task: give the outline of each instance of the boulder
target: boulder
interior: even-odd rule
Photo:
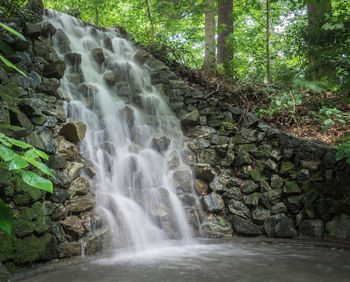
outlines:
[[[190,192],[191,191],[192,183],[192,174],[190,170],[186,169],[180,169],[182,170],[178,170],[174,171],[173,176],[173,180],[174,186],[186,192]]]
[[[208,194],[208,184],[204,181],[200,179],[197,179],[195,183],[195,188],[198,194],[200,195],[204,195]]]
[[[77,216],[73,215],[67,217],[62,221],[61,222],[63,228],[66,234],[70,236],[70,237],[74,239],[78,239],[82,237],[82,236],[86,231],[82,223],[82,220]]]
[[[25,6],[25,8],[31,11],[35,14],[41,18],[44,12],[44,5],[42,1],[43,0],[29,0]]]
[[[57,151],[56,151],[58,156],[62,156],[65,160],[73,160],[77,157],[78,153],[78,150],[76,146],[72,143],[68,141],[62,136],[59,136],[55,139],[57,143]]]
[[[334,238],[341,239],[350,240],[350,216],[345,214],[341,214],[340,216],[334,218],[326,224],[326,229],[331,237],[336,237]]]
[[[37,39],[41,34],[41,24],[29,23],[30,22],[26,23],[25,32],[26,36],[27,36],[32,39]]]
[[[242,193],[238,187],[231,187],[227,188],[225,193],[223,194],[223,198],[232,199],[239,201],[241,201],[245,198],[244,197]]]
[[[75,122],[70,122],[64,125],[60,131],[60,135],[61,135],[67,139],[69,141],[75,143],[79,142],[84,139],[86,132],[87,127],[86,126],[82,121],[73,121]]]
[[[225,192],[225,188],[224,181],[221,177],[215,176],[213,180],[210,184],[209,186],[211,189],[213,191],[217,193],[222,194]]]
[[[73,213],[77,213],[85,211],[92,210],[96,205],[96,201],[95,196],[94,196],[90,194],[86,194],[88,195],[81,196],[77,196],[70,199],[67,203],[67,207],[68,211]]]
[[[249,194],[255,192],[259,187],[260,186],[253,181],[251,180],[247,180],[243,182],[241,187],[240,187],[242,192],[245,194]]]
[[[188,113],[184,115],[180,118],[180,121],[181,125],[186,126],[191,126],[198,125],[199,123],[199,114],[198,110],[195,110],[195,111]]]
[[[202,198],[202,202],[205,209],[210,212],[218,212],[222,210],[225,207],[224,202],[221,197],[221,196],[217,194],[214,192],[213,192],[208,195],[207,195]]]
[[[105,249],[111,248],[113,245],[113,236],[108,228],[105,227],[94,230],[87,239],[85,248],[85,252],[87,255],[92,254]]]
[[[168,148],[168,145],[169,147],[171,141],[168,137],[164,136],[154,136],[152,140],[152,148],[160,153],[161,153],[165,152]]]
[[[241,218],[240,216],[232,215],[230,218],[230,220],[234,229],[235,232],[240,235],[250,236],[254,236],[261,235],[262,233],[261,228],[248,220]]]
[[[213,180],[216,175],[216,173],[212,167],[208,164],[198,164],[196,167],[196,176],[197,178],[205,180],[210,182],[211,181]]]
[[[250,212],[248,208],[240,201],[239,201],[232,199],[227,204],[229,210],[231,214],[236,215],[240,217],[248,219],[250,216]]]
[[[58,79],[54,78],[46,79],[44,78],[42,82],[40,83],[36,89],[37,92],[41,92],[46,93],[46,94],[55,96],[56,94],[57,89],[60,87],[60,83]]]
[[[274,215],[267,218],[264,224],[264,228],[266,233],[268,237],[279,237],[292,238],[297,236],[298,234],[296,230],[292,219],[288,217],[284,214],[277,214],[279,215]]]
[[[26,138],[28,143],[39,149],[51,154],[54,154],[56,151],[57,145],[55,140],[52,135],[50,130],[45,127],[39,127],[34,131]]]
[[[105,55],[104,57],[103,49],[99,48],[94,48],[93,50],[92,48],[91,54],[94,59],[98,64],[102,64],[105,60]]]
[[[231,237],[233,232],[232,227],[229,221],[223,217],[211,214],[209,214],[206,220],[202,225],[202,228],[204,232],[204,234],[210,237],[220,238],[223,237]]]
[[[47,38],[53,36],[56,32],[57,29],[50,23],[49,22],[45,22],[45,23],[41,25],[41,35]]]
[[[44,76],[48,78],[54,78],[61,79],[64,75],[64,71],[65,73],[66,66],[64,61],[58,60],[60,61],[56,61],[44,67]]]
[[[80,65],[82,61],[81,54],[75,53],[67,53],[64,57],[66,63],[73,66]]]
[[[68,190],[68,191],[72,197],[77,196],[86,195],[90,190],[90,183],[87,179],[82,177],[78,177],[72,182]]]
[[[270,211],[259,206],[253,210],[252,213],[252,219],[253,223],[260,225],[264,224],[265,220],[270,216]]]
[[[324,229],[324,224],[321,219],[317,219],[315,220],[306,220],[302,221],[299,227],[299,230],[302,234],[314,237],[319,237],[320,239],[323,235]]]
[[[148,52],[142,49],[138,50],[134,56],[134,58],[133,59],[141,64],[144,64],[150,55]]]
[[[56,38],[58,43],[58,47],[61,53],[65,54],[67,53],[71,53],[70,42],[68,37],[64,32],[63,30],[59,28],[56,32],[55,35]]]
[[[67,165],[64,171],[64,175],[65,173],[71,180],[75,180],[78,177],[81,170],[84,166],[82,163],[74,162],[67,162]]]
[[[58,245],[58,250],[57,248],[59,258],[69,258],[69,257],[81,255],[82,249],[82,244],[80,241],[76,242],[67,242],[67,241]]]

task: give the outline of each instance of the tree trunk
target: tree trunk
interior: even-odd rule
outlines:
[[[214,77],[216,74],[216,54],[215,31],[216,31],[215,24],[215,9],[214,11],[215,4],[215,0],[205,0],[206,7],[205,10],[205,55],[204,62],[201,68],[201,70],[206,76],[210,77]]]
[[[98,25],[99,23],[99,18],[98,5],[97,1],[99,0],[95,0],[94,2],[95,14],[95,24]]]
[[[232,42],[229,42],[228,38],[233,32],[233,0],[219,0],[218,7],[218,45],[217,62],[224,65],[225,73],[228,75],[233,75],[233,67],[232,63],[233,55],[233,46]]]
[[[151,42],[149,46],[148,47],[149,49],[153,49],[152,48],[154,41],[154,26],[153,21],[150,10],[149,1],[147,0],[145,0],[146,7],[147,11],[147,15],[150,21],[151,25]]]
[[[266,62],[267,78],[268,84],[270,84],[272,83],[270,65],[271,65],[270,50],[270,1],[268,0],[266,0]]]
[[[322,48],[327,44],[327,36],[328,32],[322,29],[322,26],[326,23],[326,18],[325,14],[331,15],[332,9],[331,0],[312,0],[307,4],[308,20],[308,38],[307,40],[309,44],[309,58],[310,62],[311,74],[312,79],[317,80],[321,79],[324,76],[330,74],[327,72],[332,72],[332,67],[328,65],[324,62],[322,62],[322,55],[326,52],[326,48]]]

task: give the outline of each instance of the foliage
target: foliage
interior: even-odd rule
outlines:
[[[1,133],[0,134],[0,166],[10,171],[13,171],[20,176],[25,183],[38,189],[51,193],[53,192],[53,185],[51,181],[41,176],[42,174],[56,178],[51,171],[40,159],[48,160],[48,155],[40,150],[25,142],[8,137]],[[12,218],[7,205],[0,199],[0,229],[4,229],[7,233],[11,233],[12,227]],[[37,169],[38,173],[27,170],[33,168]],[[22,150],[21,152],[13,150],[14,148]]]
[[[345,123],[346,119],[350,119],[350,115],[346,113],[345,113],[340,110],[336,108],[329,108],[325,106],[323,106],[317,111],[310,111],[310,115],[315,117],[323,122],[323,126],[322,131],[326,131],[330,125],[332,125],[336,123],[336,122]]]
[[[7,18],[15,16],[19,14],[20,8],[26,1],[27,0],[0,0],[0,18],[2,17]]]
[[[342,141],[342,143],[337,146],[336,160],[340,160],[345,159],[348,164],[350,164],[350,133],[348,132],[349,133],[345,133],[343,138],[342,138],[337,141]]]

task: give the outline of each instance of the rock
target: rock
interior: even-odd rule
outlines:
[[[257,130],[254,130],[246,128],[242,128],[240,132],[237,136],[237,144],[256,143],[254,142],[258,141],[258,134]]]
[[[217,131],[213,128],[204,126],[196,126],[188,132],[187,133],[186,135],[189,137],[200,138],[209,138],[213,136],[216,132]]]
[[[77,196],[86,195],[90,190],[90,183],[87,179],[82,177],[78,177],[72,182],[68,190],[68,191],[72,197]]]
[[[288,197],[285,201],[286,206],[289,212],[293,213],[294,214],[298,213],[300,209],[301,205],[300,204],[300,197],[298,196],[290,196],[292,197]]]
[[[235,200],[231,199],[228,203],[227,205],[230,212],[231,213],[234,215],[240,216],[240,217],[248,219],[250,216],[250,212],[248,208],[240,201]]]
[[[56,203],[63,203],[70,198],[70,194],[65,190],[67,189],[58,188],[60,187],[55,187],[54,191],[53,189],[53,193],[50,197],[51,201],[55,202]]]
[[[300,234],[301,233],[310,236],[322,238],[324,230],[324,226],[323,222],[319,219],[315,219],[317,220],[306,220],[302,221],[299,227]]]
[[[239,154],[235,159],[235,166],[238,167],[240,166],[252,164],[252,161],[250,156],[249,153],[245,152],[243,152]]]
[[[135,114],[134,110],[131,106],[125,105],[120,111],[121,114],[125,120],[125,121],[129,127],[130,128],[134,126],[135,118]]]
[[[282,191],[279,189],[273,189],[273,190],[263,193],[260,194],[260,203],[265,207],[268,209],[270,209],[273,205],[278,203],[279,202],[280,202]]]
[[[240,217],[235,215],[232,215],[230,218],[234,229],[236,232],[236,233],[240,235],[253,236],[261,235],[262,233],[260,227],[251,222]]]
[[[288,161],[284,161],[281,163],[280,172],[281,174],[285,174],[287,173],[294,172],[295,166],[294,164]]]
[[[196,155],[188,148],[184,147],[180,152],[181,159],[183,163],[192,167],[197,163]]]
[[[296,237],[298,233],[295,229],[293,221],[290,218],[283,214],[277,214],[279,215],[274,215],[267,218],[264,224],[264,228],[266,233],[268,237],[282,237],[291,238]]]
[[[57,89],[60,87],[60,83],[58,79],[54,78],[46,79],[44,78],[42,82],[40,83],[36,89],[36,91],[42,92],[47,94],[55,96],[56,94]]]
[[[75,143],[79,142],[85,138],[87,126],[81,121],[76,121],[74,122],[70,122],[64,125],[60,131],[60,135],[61,135],[67,139],[69,141]]]
[[[283,202],[280,202],[276,203],[276,204],[272,206],[271,210],[271,214],[273,215],[282,213],[286,213],[287,211],[287,209],[284,203]]]
[[[30,38],[33,39],[37,39],[41,34],[41,26],[40,24],[36,24],[27,22],[26,24],[25,31],[26,35]]]
[[[64,59],[67,64],[74,66],[80,65],[82,61],[81,54],[75,53],[67,53],[66,55],[65,53]]]
[[[249,207],[252,208],[256,207],[257,206],[258,206],[260,196],[259,193],[254,193],[252,194],[251,194],[247,196],[246,197],[244,201],[244,204]]]
[[[200,150],[197,154],[197,158],[199,163],[205,163],[210,165],[213,166],[217,165],[219,158],[214,149],[203,149],[205,150]]]
[[[282,190],[283,195],[287,196],[294,195],[299,195],[301,194],[301,190],[296,182],[287,180]]]
[[[223,195],[224,198],[233,199],[239,201],[241,201],[245,198],[238,187],[230,187],[228,188],[227,188],[225,193]]]
[[[77,157],[78,153],[78,150],[76,146],[72,143],[68,141],[62,136],[59,136],[55,139],[57,143],[57,155],[62,157],[66,160],[71,161],[69,160],[73,160]]]
[[[91,54],[95,61],[99,64],[101,64],[105,61],[105,57],[102,49],[100,48],[94,48],[93,50],[92,48]]]
[[[316,171],[320,165],[322,163],[318,161],[309,161],[304,160],[300,161],[300,163],[301,167],[307,169],[311,171]]]
[[[208,195],[207,195],[202,198],[202,202],[204,206],[205,209],[210,212],[216,212],[220,211],[225,207],[224,202],[221,197],[221,196],[217,194],[214,192],[213,192]]]
[[[103,76],[104,79],[107,84],[107,85],[111,86],[115,84],[119,79],[117,75],[116,76],[115,72],[111,71],[106,71]]]
[[[64,72],[66,68],[64,61],[58,60],[60,61],[56,61],[44,67],[44,76],[48,78],[55,78],[60,79],[64,76]]]
[[[195,183],[195,188],[198,194],[200,195],[204,195],[208,194],[208,184],[204,181],[200,179],[197,179]]]
[[[92,177],[96,176],[96,172],[94,168],[94,164],[90,161],[86,161],[85,164],[84,171],[87,175],[88,176],[91,178],[94,178]]]
[[[85,229],[82,223],[82,221],[78,216],[72,215],[74,216],[70,216],[66,217],[63,221],[61,221],[62,226],[66,233],[68,235],[72,238],[74,239],[78,239],[82,237],[82,236],[85,232]]]
[[[102,250],[107,249],[113,246],[113,237],[110,230],[108,228],[104,227],[93,231],[89,236],[86,242],[85,251],[87,255],[95,253]]]
[[[162,153],[167,150],[169,145],[170,145],[171,140],[168,137],[164,136],[154,136],[152,140],[152,148],[157,151],[161,153]]]
[[[81,170],[84,166],[82,163],[74,162],[68,162],[66,167],[64,171],[64,172],[71,180],[75,180],[78,177]]]
[[[67,208],[69,212],[76,213],[92,210],[96,205],[96,201],[95,196],[94,196],[90,194],[86,194],[88,195],[74,197],[69,200],[67,204]]]
[[[190,192],[191,191],[192,183],[192,174],[190,170],[186,169],[180,169],[182,170],[178,170],[174,171],[173,176],[173,178],[174,186],[186,192]]]
[[[56,33],[56,29],[51,23],[47,22],[46,22],[41,25],[41,35],[47,38],[47,37],[51,37]]]
[[[26,138],[28,143],[39,149],[44,151],[50,154],[54,154],[56,151],[57,145],[55,140],[52,135],[50,130],[44,127],[39,127],[34,131]]]
[[[82,244],[79,240],[79,242],[67,242],[67,241],[58,245],[58,250],[57,248],[59,258],[69,258],[69,257],[81,255],[82,248]]]
[[[225,185],[222,183],[224,183],[223,179],[219,178],[221,177],[215,176],[212,182],[210,183],[209,187],[215,192],[221,194],[225,192]]]
[[[59,87],[56,92],[56,97],[59,99],[64,100],[68,102],[72,101],[71,100],[71,99],[66,91],[64,90],[60,87]]]
[[[251,180],[247,180],[243,182],[240,188],[241,188],[241,191],[245,194],[249,194],[255,192],[259,187],[260,186],[253,181]]]
[[[168,163],[169,169],[173,170],[179,167],[180,163],[180,159],[178,153],[175,151],[173,151],[170,155],[168,161]]]
[[[271,185],[272,189],[281,189],[284,183],[284,179],[279,176],[275,174],[271,176]]]
[[[186,114],[180,118],[180,121],[181,125],[186,126],[191,126],[198,125],[199,123],[199,114],[198,110],[194,110],[196,111],[191,112],[187,114]]]
[[[326,224],[326,229],[331,237],[336,237],[334,238],[341,239],[350,240],[350,216],[345,214],[341,214],[340,216],[334,218]]]
[[[205,180],[209,182],[213,180],[216,175],[216,174],[213,168],[211,168],[209,164],[198,164],[196,167],[196,176],[197,178]]]
[[[138,50],[134,56],[134,58],[133,59],[141,64],[144,64],[149,57],[151,55],[148,52],[142,49],[141,49],[139,50]]]
[[[252,213],[252,219],[253,223],[260,225],[264,224],[265,220],[270,216],[270,211],[259,206],[253,210]]]
[[[70,42],[68,37],[64,32],[63,30],[59,28],[56,32],[55,34],[55,38],[56,38],[58,43],[58,47],[60,51],[62,54],[71,53]]]
[[[35,14],[41,17],[44,13],[44,5],[42,1],[40,0],[29,0],[25,6],[25,8],[31,11]]]
[[[232,227],[229,221],[223,217],[210,214],[209,213],[207,220],[203,223],[202,228],[209,237],[221,238],[222,237],[231,237],[233,232]]]

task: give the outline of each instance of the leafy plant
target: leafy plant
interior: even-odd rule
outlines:
[[[343,142],[337,146],[336,160],[340,160],[345,159],[348,164],[350,164],[350,132],[346,132],[348,133],[345,133],[343,138],[342,138],[338,140]]]
[[[5,58],[0,54],[0,60],[7,66],[11,68],[16,70],[18,72],[24,76],[27,76],[24,72],[19,69],[13,64]],[[26,41],[25,37],[21,34],[15,30],[8,26],[2,23],[0,23],[0,27],[4,28],[5,29],[19,38],[24,41]],[[5,52],[2,48],[1,50],[1,46],[4,46],[4,42],[1,42],[0,46],[0,50],[2,54],[3,53]]]
[[[344,123],[346,122],[346,119],[350,119],[350,115],[346,113],[345,113],[340,110],[336,108],[329,108],[325,106],[323,106],[318,112],[314,111],[311,111],[310,114],[311,115],[317,118],[322,120],[324,127],[323,125],[322,131],[326,131],[329,127],[337,122]]]
[[[44,174],[55,179],[55,177],[51,171],[40,159],[48,160],[48,155],[40,150],[25,142],[5,136],[3,133],[0,133],[0,166],[10,171],[13,171],[20,175],[23,181],[27,184],[38,189],[51,193],[53,193],[53,185],[51,181],[41,176],[38,173],[27,170],[32,167],[36,168],[40,174]],[[0,228],[10,234],[12,229],[12,224],[13,220],[9,208],[5,202],[0,199]],[[25,152],[20,153],[12,148],[18,148]]]

